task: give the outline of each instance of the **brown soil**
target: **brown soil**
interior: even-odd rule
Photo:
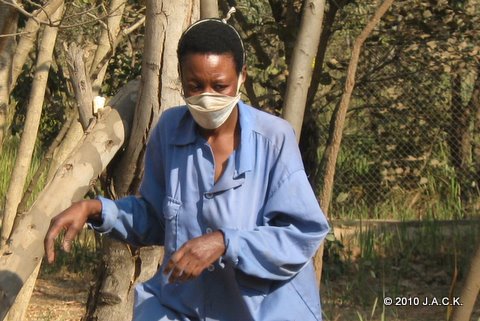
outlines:
[[[26,321],[76,321],[80,320],[84,313],[86,300],[88,295],[89,280],[78,275],[63,274],[65,275],[42,275],[37,279],[34,291],[28,308]]]

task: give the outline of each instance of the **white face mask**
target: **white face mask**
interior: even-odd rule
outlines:
[[[227,120],[241,96],[239,90],[243,80],[242,74],[240,74],[237,87],[236,94],[235,96],[231,96],[215,93],[201,93],[203,94],[187,97],[189,98],[184,97],[184,99],[192,116],[197,124],[203,128],[208,129],[215,129],[219,127]]]

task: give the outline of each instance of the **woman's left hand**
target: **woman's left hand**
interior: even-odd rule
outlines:
[[[220,231],[216,231],[187,241],[181,248],[172,255],[163,272],[167,276],[170,272],[169,282],[186,281],[197,277],[224,254],[226,248],[225,245],[223,233]]]

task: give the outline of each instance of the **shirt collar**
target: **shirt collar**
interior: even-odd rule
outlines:
[[[255,120],[255,116],[247,105],[241,100],[238,103],[240,127],[241,132],[240,137],[240,145],[236,151],[235,164],[235,171],[234,176],[236,177],[244,173],[253,169],[254,150],[253,141],[253,129]],[[172,136],[171,143],[178,146],[192,144],[198,139],[199,135],[196,123],[186,107],[185,112],[181,119],[173,137]]]
[[[197,132],[196,125],[187,107],[185,105],[184,111],[185,111],[183,115],[180,120],[180,121],[170,142],[175,145],[186,145],[194,143],[197,137]]]
[[[235,158],[237,173],[234,174],[237,176],[242,174],[253,169],[253,162],[255,155],[255,147],[253,143],[254,136],[254,132],[253,130],[255,121],[255,117],[250,109],[251,107],[247,106],[243,101],[239,101],[238,105],[240,118],[240,126],[241,130],[240,139],[240,144],[236,153],[236,160]]]

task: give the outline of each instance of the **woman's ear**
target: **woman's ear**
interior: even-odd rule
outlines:
[[[247,75],[247,68],[246,64],[244,64],[241,71],[242,77],[243,82],[245,82]]]

